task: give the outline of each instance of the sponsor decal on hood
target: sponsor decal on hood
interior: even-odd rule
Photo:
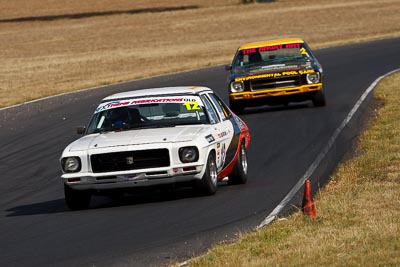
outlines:
[[[241,77],[235,78],[236,83],[237,82],[240,81],[244,81],[256,79],[265,78],[271,78],[289,76],[296,75],[300,75],[314,73],[315,71],[314,69],[310,69],[308,70],[296,70],[277,72],[269,73],[253,75],[251,76]]]

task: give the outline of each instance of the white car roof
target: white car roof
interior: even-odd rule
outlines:
[[[163,87],[159,88],[143,89],[137,90],[124,92],[111,95],[103,99],[103,101],[117,99],[126,98],[130,98],[148,96],[156,95],[183,94],[197,94],[201,92],[208,91],[213,91],[209,88],[200,86],[179,86],[177,87]]]

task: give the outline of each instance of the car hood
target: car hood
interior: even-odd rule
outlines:
[[[179,142],[191,141],[207,128],[204,126],[177,126],[175,127],[165,128],[145,129],[103,133],[91,134],[83,137],[70,144],[69,151],[79,151],[92,149],[112,147],[134,145]]]
[[[233,71],[233,75],[236,77],[241,77],[246,76],[257,75],[267,73],[271,73],[287,71],[295,70],[296,71],[302,69],[310,68],[312,64],[310,63],[312,62],[295,62],[291,61],[293,62],[289,62],[267,65],[257,65],[245,68],[235,68]]]

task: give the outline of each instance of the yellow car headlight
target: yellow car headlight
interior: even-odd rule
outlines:
[[[232,82],[230,86],[231,90],[232,93],[241,92],[245,91],[244,90],[244,85],[243,81],[238,81],[240,82]]]
[[[320,73],[318,72],[314,72],[316,73],[307,74],[306,78],[309,85],[310,84],[315,84],[320,82]]]

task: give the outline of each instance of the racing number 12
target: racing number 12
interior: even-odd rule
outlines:
[[[183,105],[185,106],[187,110],[200,110],[199,103],[197,102],[185,102]]]

